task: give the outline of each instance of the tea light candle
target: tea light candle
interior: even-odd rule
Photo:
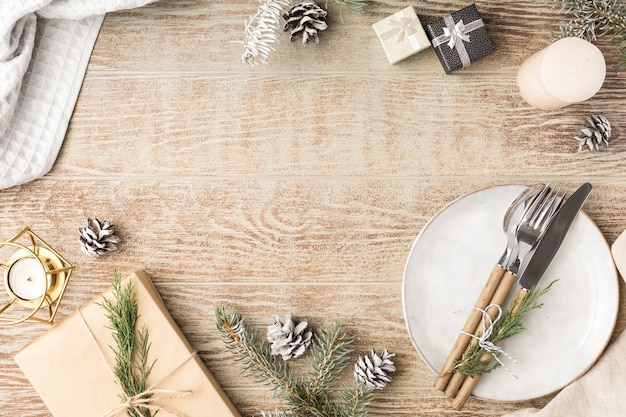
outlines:
[[[30,257],[26,257],[18,260],[12,264],[7,274],[7,282],[10,289],[16,296],[23,300],[32,300],[37,299],[45,294],[48,286],[47,276],[39,261]]]
[[[542,110],[551,110],[587,100],[597,93],[604,81],[606,73],[606,66],[604,58],[600,50],[590,42],[576,37],[569,37],[558,40],[546,48],[530,56],[520,67],[517,74],[517,81],[521,97],[530,105]]]

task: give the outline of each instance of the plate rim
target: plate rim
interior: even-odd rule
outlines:
[[[529,186],[522,184],[504,184],[500,185],[487,186],[467,193],[454,199],[443,206],[433,215],[428,220],[420,230],[413,241],[405,262],[403,271],[401,295],[402,297],[402,306],[405,326],[412,344],[414,348],[418,353],[423,363],[436,375],[439,373],[426,358],[422,350],[417,344],[413,333],[409,324],[406,295],[407,269],[416,246],[425,230],[445,211],[462,200],[476,194],[498,188],[506,188],[519,187],[521,192],[523,188]],[[575,377],[550,391],[537,395],[528,395],[522,398],[510,399],[497,399],[476,395],[472,392],[472,396],[483,400],[507,403],[519,402],[532,400],[556,393],[568,385],[577,380],[592,368],[602,355],[610,343],[613,338],[620,308],[619,275],[613,261],[612,266],[611,270],[613,279],[610,282],[614,283],[615,289],[614,293],[615,311],[611,321],[607,326],[610,328],[609,335],[602,345],[598,352],[586,367],[579,372]],[[598,226],[593,220],[582,208],[580,212],[589,222],[601,237],[602,243],[610,257],[613,260],[612,255],[611,248],[606,238]]]

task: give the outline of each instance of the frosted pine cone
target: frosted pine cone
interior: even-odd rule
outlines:
[[[84,253],[94,257],[98,257],[117,249],[117,245],[120,241],[119,237],[115,235],[115,230],[114,226],[108,219],[101,223],[97,218],[87,218],[87,227],[79,228],[79,242]]]
[[[368,389],[381,389],[391,382],[391,377],[387,374],[396,370],[393,362],[389,359],[396,354],[389,354],[386,348],[381,355],[378,355],[374,348],[368,355],[360,356],[355,365],[354,375],[356,380]]]
[[[292,6],[288,13],[283,16],[286,22],[283,31],[290,31],[292,42],[301,37],[303,45],[306,46],[310,40],[315,43],[319,42],[318,32],[328,28],[326,21],[327,11],[323,9],[311,0],[303,0]]]
[[[581,151],[585,145],[592,151],[598,151],[602,142],[608,147],[612,129],[609,120],[600,115],[594,115],[585,118],[585,125],[578,129],[580,136],[576,136],[575,138],[578,142],[578,150]]]
[[[312,332],[307,330],[308,323],[303,321],[296,325],[291,319],[291,313],[285,315],[285,324],[281,322],[278,316],[273,315],[274,325],[268,326],[267,335],[267,339],[271,346],[271,351],[272,355],[281,355],[284,361],[293,358],[297,358],[303,355],[311,342],[312,336]]]

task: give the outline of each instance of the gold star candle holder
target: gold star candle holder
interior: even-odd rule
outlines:
[[[0,324],[7,325],[25,322],[35,322],[52,324],[70,279],[74,266],[38,236],[27,227],[10,240],[0,243],[0,265],[4,270],[4,284],[9,300],[0,308]],[[39,311],[45,312],[46,318],[36,317]],[[0,306],[5,302],[0,297]]]

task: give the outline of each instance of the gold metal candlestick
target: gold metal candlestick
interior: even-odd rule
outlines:
[[[70,279],[74,266],[38,236],[27,227],[10,240],[0,243],[0,260],[5,259],[5,252],[13,251],[6,262],[0,261],[0,267],[4,268],[4,285],[10,300],[0,308],[0,324],[15,324],[27,321],[52,324]],[[21,307],[22,314],[10,314],[10,308],[14,305]],[[47,318],[34,317],[40,311],[47,311]],[[24,308],[28,309],[25,314]]]

